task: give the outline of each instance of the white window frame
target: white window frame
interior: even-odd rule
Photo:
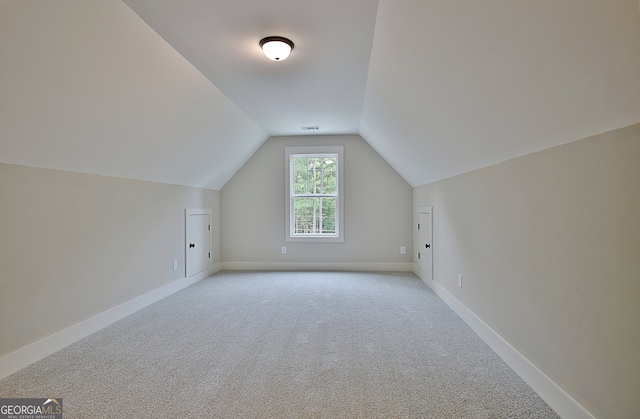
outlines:
[[[301,146],[299,147],[285,147],[285,207],[286,211],[285,226],[285,242],[344,242],[344,146]],[[337,171],[336,175],[337,179],[336,185],[337,189],[336,216],[336,233],[331,235],[323,234],[314,235],[306,234],[295,234],[294,229],[292,185],[293,157],[299,155],[316,155],[318,154],[333,154],[337,155]]]

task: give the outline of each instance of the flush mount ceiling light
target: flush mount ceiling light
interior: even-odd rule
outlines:
[[[294,46],[293,42],[286,38],[278,36],[271,36],[262,39],[259,44],[263,51],[266,57],[274,61],[282,61],[286,59],[289,55]]]

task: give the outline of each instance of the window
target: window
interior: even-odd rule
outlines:
[[[287,191],[287,228],[286,241],[343,241],[342,227],[343,215],[342,184],[343,146],[335,147],[286,147],[285,151],[287,166],[286,175]]]
[[[338,155],[330,152],[325,154],[290,154],[290,160],[292,175],[291,181],[292,229],[292,235],[329,236],[336,236],[336,204],[338,199],[337,180],[337,165]]]

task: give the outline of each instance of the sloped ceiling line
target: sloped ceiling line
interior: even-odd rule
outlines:
[[[616,0],[611,2],[542,0],[534,2],[492,1],[330,0],[246,0],[238,3],[219,0],[114,0],[104,1],[58,0],[54,2],[0,1],[0,162],[220,189],[270,135],[359,134],[414,187],[543,149],[640,122],[640,14],[634,1]],[[266,35],[285,35],[297,44],[289,60],[276,63],[263,57],[257,42]],[[319,126],[321,130],[303,131],[308,126]]]

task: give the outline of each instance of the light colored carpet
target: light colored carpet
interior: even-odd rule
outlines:
[[[0,381],[0,397],[63,397],[64,418],[556,418],[555,413],[420,280],[410,273],[265,272],[222,272],[152,305],[79,342]]]

